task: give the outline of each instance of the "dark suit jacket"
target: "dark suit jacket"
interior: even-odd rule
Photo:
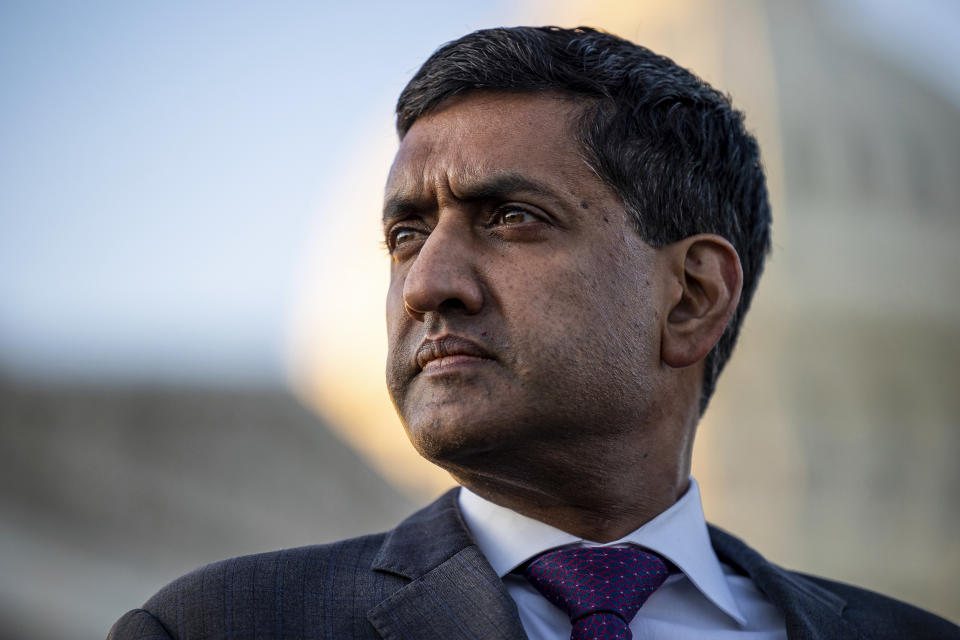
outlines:
[[[513,600],[469,535],[458,509],[455,491],[451,491],[389,532],[333,543],[236,558],[202,567],[164,587],[140,609],[127,612],[113,627],[107,640],[231,640],[296,638],[339,639],[521,639],[526,638]],[[711,540],[720,559],[743,572],[784,612],[790,639],[881,639],[960,638],[960,629],[945,620],[911,606],[862,589],[785,570],[770,563],[732,535],[711,527]]]

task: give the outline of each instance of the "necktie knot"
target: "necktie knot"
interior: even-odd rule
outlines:
[[[667,578],[669,571],[661,558],[654,554],[636,548],[595,547],[565,549],[544,554],[535,559],[524,572],[527,580],[545,597],[568,614],[573,625],[572,640],[602,638],[632,638],[628,625],[647,599]]]

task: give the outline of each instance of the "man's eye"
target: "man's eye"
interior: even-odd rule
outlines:
[[[502,224],[509,225],[513,225],[531,222],[536,222],[538,218],[526,210],[515,208],[511,208],[500,211],[497,215],[495,220]]]
[[[419,232],[412,229],[402,229],[404,228],[393,231],[390,235],[390,240],[389,244],[391,248],[395,248],[405,243],[412,241],[418,236]]]

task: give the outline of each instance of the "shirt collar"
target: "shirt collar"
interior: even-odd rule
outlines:
[[[706,598],[741,625],[746,625],[746,620],[733,597],[711,544],[696,481],[691,476],[689,487],[685,494],[668,509],[623,538],[603,545],[580,538],[491,502],[461,486],[458,502],[466,524],[478,546],[500,578],[531,558],[553,548],[565,546],[610,546],[632,544],[646,548],[671,561]]]

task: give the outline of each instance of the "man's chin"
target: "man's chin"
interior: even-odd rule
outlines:
[[[477,420],[477,415],[464,415],[443,419],[433,418],[427,421],[413,420],[405,423],[407,434],[411,442],[420,455],[429,461],[444,468],[457,467],[475,457],[481,456],[503,446],[512,439],[513,434],[505,432],[501,422]]]

